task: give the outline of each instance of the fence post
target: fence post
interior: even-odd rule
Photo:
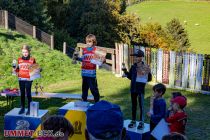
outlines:
[[[124,48],[123,52],[124,58],[124,62],[127,69],[129,69],[129,59],[128,54],[129,56],[128,49],[128,45],[126,44],[124,44]]]
[[[115,43],[115,47],[116,59],[116,74],[117,74],[121,73],[119,71],[119,44],[117,43]]]
[[[114,74],[116,72],[115,69],[116,61],[115,57],[115,53],[113,53],[111,57],[112,57],[112,73]],[[115,51],[116,53],[116,50]]]
[[[33,26],[33,38],[36,38],[36,26]]]
[[[123,45],[122,42],[119,46],[119,73],[121,77],[123,74],[122,70],[123,56]]]
[[[52,34],[50,38],[51,43],[49,44],[51,44],[50,47],[53,51],[54,47],[54,36]]]
[[[4,18],[5,16],[4,21],[5,25],[5,29],[8,29],[9,28],[8,21],[8,11],[5,10],[4,13]]]
[[[66,46],[67,48],[66,42],[63,42],[63,54],[66,54]]]

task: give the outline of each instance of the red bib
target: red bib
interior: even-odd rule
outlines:
[[[18,58],[18,63],[19,69],[18,74],[18,78],[23,78],[30,79],[29,70],[29,66],[35,63],[36,63],[34,58],[31,57],[29,60],[25,60],[21,58]]]

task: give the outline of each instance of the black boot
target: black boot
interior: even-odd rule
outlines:
[[[20,112],[19,110],[18,114],[23,114],[25,112],[25,108],[21,107]]]
[[[26,113],[26,115],[30,115],[30,107],[29,107]]]

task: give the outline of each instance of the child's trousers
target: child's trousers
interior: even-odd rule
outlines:
[[[132,109],[132,120],[136,120],[137,103],[137,102],[139,101],[140,117],[140,121],[144,121],[144,100],[145,86],[146,84],[144,83],[136,82],[136,91],[135,93],[131,93]],[[137,100],[138,97],[138,101]]]
[[[32,81],[19,81],[19,85],[21,94],[21,108],[25,108],[25,94],[27,94],[28,104],[28,108],[30,111],[30,102],[32,101],[31,92]]]
[[[97,83],[97,79],[94,77],[87,77],[83,76],[82,79],[82,97],[83,101],[87,101],[88,91],[90,89],[92,94],[94,97],[94,101],[97,102],[98,102],[100,97]]]

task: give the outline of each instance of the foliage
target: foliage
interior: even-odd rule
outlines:
[[[161,48],[167,50],[175,50],[177,49],[177,45],[176,41],[174,41],[170,34],[169,35],[166,31],[160,24],[156,23],[147,23],[149,24],[141,25],[141,32],[140,38],[141,36],[141,41],[142,45],[157,48]]]
[[[34,25],[39,27],[41,29],[45,31],[49,31],[51,30],[53,26],[50,21],[50,17],[47,14],[47,10],[43,4],[42,0],[21,0],[15,1],[17,0],[0,0],[0,8],[3,9],[7,10],[11,13],[15,14],[16,16],[21,18]]]
[[[184,51],[188,49],[190,45],[187,32],[185,31],[184,27],[183,27],[178,19],[173,19],[168,23],[167,24],[166,28],[168,32],[168,33],[172,35],[173,39],[177,41],[178,42],[178,46],[180,51]]]
[[[67,32],[67,31],[61,29],[61,30],[56,29],[55,31],[54,29],[54,37],[55,45],[55,49],[62,51],[63,47],[63,42],[66,42],[69,47],[75,48],[76,44],[76,41],[72,38],[71,38]]]
[[[126,6],[125,1],[117,0],[114,1],[110,0],[102,0],[98,1],[94,0],[88,0],[66,1],[68,2],[60,1],[55,1],[45,0],[45,4],[46,4],[48,8],[49,14],[52,18],[52,21],[57,29],[62,29],[67,31],[70,35],[72,37],[78,41],[79,42],[84,42],[84,40],[85,36],[91,33],[96,35],[98,43],[98,45],[108,47],[113,47],[115,42],[116,42],[120,41],[120,37],[117,31],[118,31],[118,27],[121,23],[120,18],[122,13],[126,12],[125,11]]]
[[[140,20],[137,16],[133,14],[128,14],[127,13],[123,14],[120,18],[120,21],[118,29],[118,33],[123,43],[132,44],[139,44],[140,42]]]
[[[70,29],[70,34],[75,33],[77,34],[75,34],[78,39],[78,41],[83,41],[86,35],[90,33],[95,34],[99,45],[107,47],[113,47],[115,42],[119,40],[119,37],[116,31],[118,26],[121,8],[120,7],[120,0],[114,0],[116,1],[108,0],[102,0],[98,1],[94,0],[90,0],[88,1],[84,1],[83,5],[79,4],[83,7],[81,7],[82,11],[77,13],[82,14],[79,18],[78,23],[73,19],[75,18],[69,19],[70,25],[74,25],[72,27],[78,26],[77,28],[77,32],[71,32],[71,30]],[[72,4],[70,1],[70,9],[80,9],[79,7],[75,8],[71,4],[75,5],[75,2],[72,1]],[[75,12],[73,12],[74,15],[70,16],[72,17],[76,15],[76,19],[79,16],[75,14]]]

